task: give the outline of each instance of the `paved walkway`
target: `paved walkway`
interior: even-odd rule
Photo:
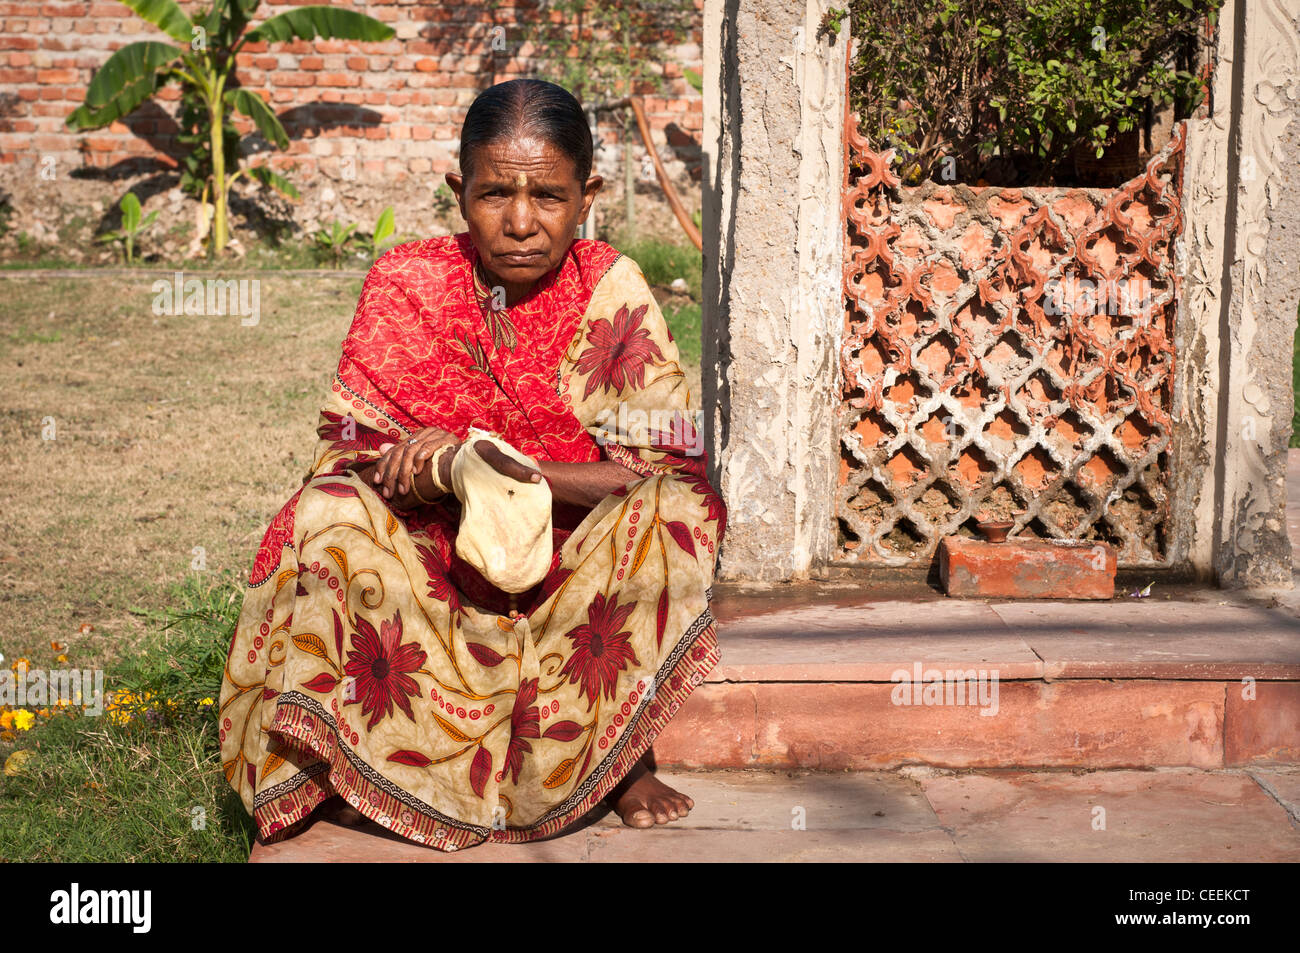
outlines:
[[[665,780],[694,797],[696,807],[687,818],[652,830],[630,830],[602,808],[584,827],[544,842],[522,845],[487,844],[450,854],[412,844],[372,824],[355,829],[320,820],[296,838],[254,851],[253,861],[525,862],[872,861],[917,862],[1048,861],[1279,861],[1300,862],[1300,767],[1208,772],[1185,769],[952,773],[923,767],[891,772],[826,773],[731,771],[662,773]]]

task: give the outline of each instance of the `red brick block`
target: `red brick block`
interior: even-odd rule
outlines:
[[[63,85],[77,83],[79,78],[77,69],[67,68],[61,69],[48,69],[38,70],[36,74],[36,81],[43,85]]]
[[[315,77],[305,72],[279,72],[270,74],[269,79],[271,84],[275,86],[292,87],[307,87],[315,85],[316,81]]]
[[[1117,556],[1113,548],[1102,542],[1019,539],[1011,538],[999,544],[956,536],[948,536],[941,540],[938,555],[940,577],[946,594],[956,597],[1042,598],[1065,599],[1108,599],[1113,598]]]
[[[348,87],[360,85],[360,79],[353,74],[341,73],[326,73],[319,76],[316,81],[316,85],[324,87]]]

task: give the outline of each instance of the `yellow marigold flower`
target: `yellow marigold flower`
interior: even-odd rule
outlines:
[[[198,703],[200,707],[209,707],[215,703],[213,698],[209,697],[206,697]]]
[[[18,658],[12,666],[13,671],[18,672],[27,672],[30,667],[29,661],[25,658]]]
[[[35,721],[35,715],[25,709],[18,709],[14,714],[14,726],[20,731],[25,731],[30,729]]]
[[[59,654],[56,659],[60,663],[67,663],[69,658],[64,654]]]

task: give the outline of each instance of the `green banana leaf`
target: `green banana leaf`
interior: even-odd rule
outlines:
[[[168,35],[188,48],[193,38],[193,24],[174,0],[121,0],[121,2],[146,21],[156,26]]]
[[[289,139],[286,132],[275,113],[259,95],[242,88],[226,91],[224,98],[227,104],[252,120],[261,134],[269,141],[274,143],[278,149],[287,150],[289,146]]]
[[[97,71],[87,89],[85,102],[64,121],[73,129],[91,129],[100,128],[129,114],[156,91],[162,80],[159,69],[179,57],[182,52],[175,47],[161,42],[145,41],[127,45],[116,51]]]
[[[294,8],[268,19],[245,35],[248,42],[272,42],[296,39],[311,40],[318,36],[328,39],[351,39],[365,41],[381,41],[389,39],[395,35],[393,28],[373,18],[349,9],[329,6],[306,6]]]

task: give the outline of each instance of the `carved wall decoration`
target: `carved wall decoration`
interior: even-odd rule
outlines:
[[[851,115],[846,132],[848,169],[845,197],[845,338],[841,349],[840,468],[836,502],[839,563],[928,566],[941,536],[972,533],[979,514],[1013,519],[1012,535],[1108,541],[1117,548],[1121,567],[1170,565],[1175,311],[1181,280],[1175,269],[1175,243],[1182,227],[1184,122],[1138,177],[1115,189],[1004,189],[935,184],[904,188],[890,170],[890,154],[873,152]]]

